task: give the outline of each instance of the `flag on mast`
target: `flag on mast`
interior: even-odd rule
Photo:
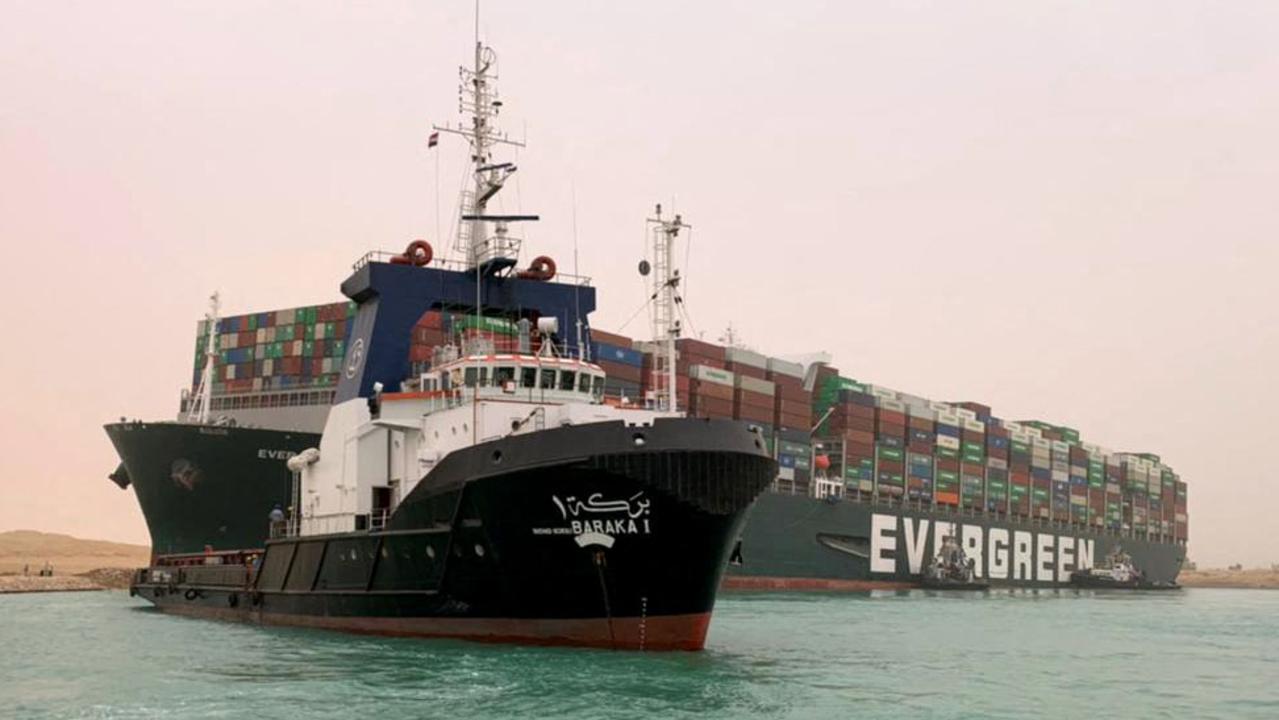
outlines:
[[[433,148],[437,146],[439,138],[439,132],[437,131],[430,134],[428,138],[428,148]]]

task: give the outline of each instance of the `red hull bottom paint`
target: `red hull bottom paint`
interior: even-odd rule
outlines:
[[[562,646],[574,646],[624,650],[695,651],[703,649],[711,617],[710,613],[635,618],[631,617],[575,619],[436,618],[342,617],[268,613],[190,605],[160,605],[160,610],[191,617],[331,630],[383,636],[451,638],[483,642]]]
[[[776,590],[799,591],[858,591],[881,590],[901,590],[919,588],[917,583],[895,581],[851,580],[816,578],[773,577],[751,576],[729,576],[724,578],[721,588],[725,590]]]

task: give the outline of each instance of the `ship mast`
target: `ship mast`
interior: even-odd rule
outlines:
[[[476,270],[479,276],[492,275],[517,265],[521,239],[509,236],[509,224],[516,222],[539,220],[537,215],[491,215],[487,213],[489,201],[500,191],[518,169],[512,162],[495,162],[492,149],[498,145],[523,147],[524,143],[511,139],[497,128],[496,119],[503,104],[496,89],[497,71],[496,52],[478,39],[478,7],[473,67],[459,67],[459,111],[470,122],[459,122],[456,126],[432,125],[436,131],[459,135],[467,140],[471,148],[472,181],[471,188],[463,193],[461,200],[461,222],[454,247],[465,255],[468,268]],[[488,229],[490,222],[493,227],[491,236]]]
[[[209,410],[211,403],[214,367],[218,355],[217,346],[220,300],[219,295],[216,291],[210,298],[210,307],[205,317],[207,332],[205,355],[205,363],[200,380],[188,408],[187,421],[198,424],[207,424],[209,420]]]
[[[660,344],[660,351],[655,354],[652,375],[654,403],[657,410],[674,412],[677,408],[676,361],[676,341],[683,330],[678,316],[683,299],[679,294],[680,272],[674,265],[674,247],[676,238],[682,229],[691,227],[683,222],[678,213],[673,220],[663,220],[661,204],[655,207],[655,216],[647,220],[653,236],[654,254],[654,285],[652,322],[654,341]]]

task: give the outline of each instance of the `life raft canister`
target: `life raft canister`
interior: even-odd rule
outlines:
[[[433,248],[426,240],[416,239],[409,244],[403,254],[394,256],[390,259],[391,264],[411,265],[422,267],[427,265],[433,260]]]
[[[517,278],[545,281],[551,280],[556,274],[557,268],[555,261],[548,256],[538,256],[532,262],[529,268],[517,273]]]

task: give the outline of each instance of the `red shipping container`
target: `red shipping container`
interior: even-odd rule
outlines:
[[[876,431],[882,436],[898,438],[904,438],[906,435],[906,430],[904,425],[890,425],[881,423],[877,423]]]
[[[626,364],[602,360],[595,362],[605,373],[609,377],[625,381],[637,383],[641,383],[643,378],[643,372],[641,368]]]
[[[766,376],[766,370],[763,368],[759,368],[752,365],[731,362],[727,362],[725,366],[728,371],[745,376],[764,380]]]
[[[934,494],[935,502],[948,505],[957,506],[960,501],[960,496],[958,492],[946,492],[938,490]]]
[[[676,340],[676,348],[681,354],[698,355],[723,362],[726,358],[725,353],[725,348],[698,340],[690,338],[681,338]]]
[[[277,360],[276,366],[278,370],[276,374],[291,375],[299,375],[301,372],[301,357],[291,356],[293,357],[284,357]]]
[[[592,341],[605,343],[616,347],[627,348],[631,348],[634,341],[632,338],[612,333],[592,327],[590,330],[590,338]]]
[[[900,426],[904,429],[906,422],[906,418],[905,414],[900,412],[889,410],[882,408],[875,408],[876,418],[878,422],[895,426]]]

